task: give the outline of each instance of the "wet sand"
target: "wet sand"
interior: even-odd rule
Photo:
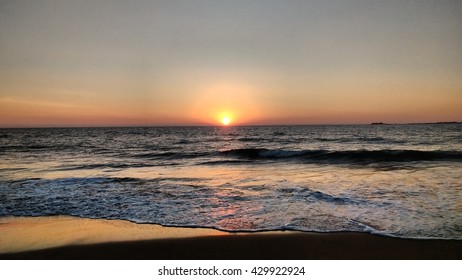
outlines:
[[[363,233],[314,233],[294,232],[228,233],[210,229],[202,229],[180,228],[138,224],[125,221],[115,221],[86,219],[71,217],[58,216],[54,217],[38,217],[32,218],[18,217],[0,218],[0,259],[170,259],[320,259],[324,260],[337,259],[420,259],[462,259],[462,241],[448,240],[417,240],[386,237]]]

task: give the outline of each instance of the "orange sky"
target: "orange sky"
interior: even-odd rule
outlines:
[[[190,1],[87,2],[83,3],[2,1],[0,7],[0,127],[172,125],[218,125],[223,116],[229,116],[233,125],[272,124],[308,124],[389,122],[394,123],[452,121],[462,121],[462,33],[462,3],[457,1],[393,2],[347,1],[293,1]]]

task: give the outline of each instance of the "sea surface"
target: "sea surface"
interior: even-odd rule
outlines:
[[[0,216],[39,216],[68,215],[91,218],[118,219],[169,226],[202,227],[231,231],[295,230],[319,232],[366,232],[397,237],[424,238],[462,239],[462,124],[423,124],[417,125],[270,126],[242,127],[172,127],[0,129]]]

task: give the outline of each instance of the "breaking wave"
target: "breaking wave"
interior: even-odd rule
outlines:
[[[462,153],[454,151],[427,151],[405,150],[376,150],[370,151],[366,150],[346,151],[309,150],[296,151],[284,150],[275,150],[260,148],[249,148],[247,149],[234,149],[220,152],[224,155],[241,158],[252,159],[256,160],[261,159],[298,159],[315,163],[369,163],[392,162],[407,162],[430,161],[449,161],[462,162]]]

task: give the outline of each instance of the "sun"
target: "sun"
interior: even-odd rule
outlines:
[[[231,121],[230,117],[226,116],[224,116],[221,118],[221,122],[224,126],[228,126],[231,122]]]

